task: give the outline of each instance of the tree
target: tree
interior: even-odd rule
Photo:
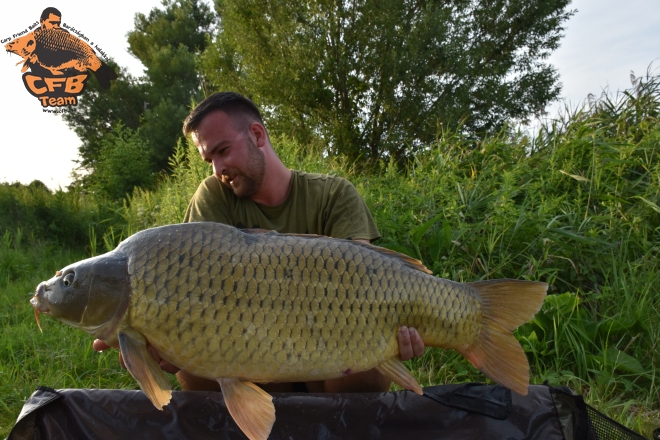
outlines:
[[[120,199],[132,191],[134,187],[150,187],[156,180],[156,174],[151,170],[153,169],[150,152],[137,132],[119,123],[113,127],[111,132],[102,139],[100,154],[93,172],[88,178],[88,188],[111,199]]]
[[[161,171],[168,171],[168,160],[181,136],[182,121],[188,113],[191,102],[203,98],[202,79],[196,67],[198,57],[205,48],[215,17],[209,6],[198,0],[164,0],[163,9],[155,8],[147,15],[138,13],[135,17],[135,29],[128,34],[129,51],[145,65],[145,75],[139,78],[133,77],[113,62],[112,67],[119,72],[119,78],[112,82],[110,90],[101,90],[95,80],[90,80],[78,107],[73,113],[65,114],[64,119],[76,132],[83,142],[79,150],[82,158],[81,165],[89,174],[82,174],[78,183],[84,186],[98,180],[93,177],[103,159],[103,139],[111,134],[118,125],[131,130],[131,142],[143,144],[147,161],[152,165],[148,172],[154,175]]]
[[[127,72],[125,68],[118,66],[113,60],[109,60],[107,64],[118,74],[118,78],[112,81],[110,89],[102,89],[95,78],[90,78],[83,94],[80,98],[77,106],[69,113],[63,113],[63,119],[73,129],[81,140],[83,144],[78,148],[81,159],[80,164],[82,168],[90,171],[94,169],[96,161],[99,155],[103,138],[110,133],[116,124],[121,123],[126,127],[134,130],[139,127],[146,100],[146,93],[145,86]]]
[[[208,5],[198,0],[167,0],[163,2],[164,9],[153,8],[148,16],[138,13],[135,18],[135,29],[128,34],[129,51],[144,63],[146,68],[147,106],[143,116],[141,134],[152,150],[155,167],[161,170],[166,170],[168,166],[168,159],[174,150],[178,139],[182,137],[181,128],[183,120],[188,115],[191,101],[203,99],[202,78],[196,67],[197,58],[205,50],[215,17]]]
[[[325,142],[329,154],[343,153],[354,160],[360,157],[375,160],[389,156],[399,159],[434,140],[440,126],[457,127],[474,134],[497,130],[512,118],[523,120],[541,111],[559,95],[558,75],[553,67],[543,61],[558,45],[563,24],[572,14],[565,10],[570,0],[311,0],[293,2],[279,0],[223,0],[215,3],[220,20],[216,40],[202,57],[204,74],[217,89],[234,89],[251,97],[263,108],[271,126],[304,142],[320,137]]]

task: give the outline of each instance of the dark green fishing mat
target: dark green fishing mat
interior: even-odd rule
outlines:
[[[568,388],[557,388],[540,385],[530,386],[528,396],[521,396],[499,386],[470,383],[424,388],[425,396],[420,396],[408,391],[381,393],[333,394],[273,393],[276,417],[270,440],[423,439],[466,439],[623,440],[643,438],[585,404],[581,396],[574,395]],[[174,392],[172,400],[162,411],[157,410],[141,391],[77,389],[55,390],[40,386],[25,404],[8,440],[88,439],[246,439],[229,415],[221,394],[217,392]]]

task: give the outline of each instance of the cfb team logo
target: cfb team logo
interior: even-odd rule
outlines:
[[[75,29],[64,24],[66,28],[78,34],[81,38],[60,27],[62,14],[55,7],[49,7],[42,12],[39,23],[34,23],[29,29],[14,35],[15,39],[5,45],[6,50],[23,58],[17,64],[22,64],[23,82],[27,90],[38,99],[43,107],[65,108],[77,105],[77,98],[84,90],[89,75],[86,70],[92,70],[102,88],[106,89],[110,88],[110,81],[117,78],[116,74],[109,66],[99,59],[88,43],[89,39]]]

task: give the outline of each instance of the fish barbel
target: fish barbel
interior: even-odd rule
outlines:
[[[114,251],[69,265],[39,286],[31,302],[37,313],[45,313],[119,348],[129,371],[159,410],[170,401],[171,390],[167,377],[147,351],[147,341],[168,362],[195,375],[219,381],[230,414],[250,439],[267,439],[276,416],[271,396],[252,383],[323,380],[375,368],[403,388],[422,394],[422,388],[398,358],[397,332],[402,325],[416,328],[427,346],[455,349],[492,380],[525,395],[530,378],[527,358],[511,331],[531,319],[541,306],[548,286],[541,282],[506,280],[458,283],[432,276],[420,262],[402,254],[360,242],[307,235],[293,235],[257,230],[241,230],[218,223],[185,223],[144,230],[122,241]]]

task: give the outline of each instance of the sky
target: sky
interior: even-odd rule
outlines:
[[[553,118],[566,102],[571,107],[577,107],[590,93],[598,95],[606,88],[613,92],[630,87],[630,72],[643,76],[652,62],[656,73],[660,75],[660,0],[574,0],[568,9],[578,11],[566,24],[560,48],[551,55],[548,61],[557,68],[563,88],[562,101],[548,107],[548,116]],[[39,101],[27,92],[22,81],[21,65],[15,65],[21,60],[17,55],[6,53],[0,64],[0,128],[6,138],[0,145],[0,182],[20,182],[26,184],[36,179],[40,180],[52,189],[65,188],[71,181],[71,172],[76,166],[80,141],[59,116],[43,112]],[[42,10],[52,5],[62,12],[62,21],[80,31],[123,67],[127,67],[133,76],[141,76],[143,69],[141,62],[128,53],[126,35],[133,27],[134,15],[139,12],[147,15],[152,8],[160,6],[160,0],[114,0],[111,7],[95,7],[93,2],[77,0],[58,0],[46,3],[38,1],[27,0],[20,2],[21,8],[7,8],[0,16],[0,39],[4,42],[39,20]]]

